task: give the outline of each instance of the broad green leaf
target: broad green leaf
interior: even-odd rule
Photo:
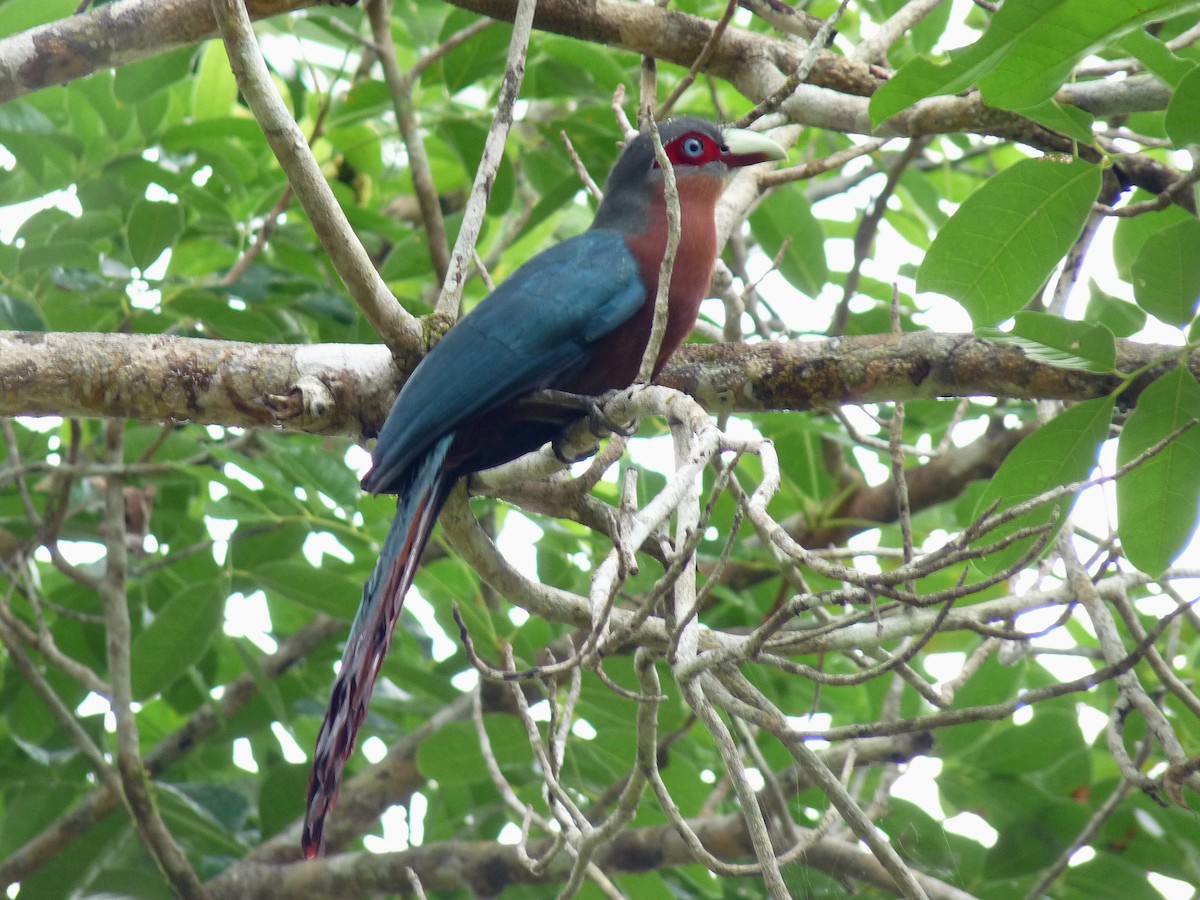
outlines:
[[[143,102],[147,98],[179,81],[190,77],[192,62],[196,54],[195,46],[188,46],[177,50],[152,56],[147,59],[120,67],[115,71],[113,89],[115,98],[121,103],[131,105]]]
[[[28,247],[22,251],[18,259],[18,271],[25,272],[54,268],[71,269],[94,269],[97,262],[97,251],[91,244],[80,241],[65,241],[47,245]]]
[[[472,85],[479,85],[482,80],[495,77],[504,71],[505,61],[512,32],[511,26],[505,23],[490,27],[454,49],[443,58],[440,68],[447,91],[452,94]],[[473,23],[476,19],[475,14],[462,10],[455,10],[447,17],[443,30],[442,39],[447,39],[459,30]]]
[[[829,277],[824,245],[825,237],[821,224],[813,215],[800,187],[790,186],[776,192],[767,198],[750,217],[751,230],[768,257],[775,258],[789,237],[790,244],[779,262],[780,273],[799,290],[812,297],[817,295]]]
[[[73,0],[7,0],[3,5],[3,17],[0,17],[0,36],[12,34],[61,18],[69,18],[74,13],[78,4]]]
[[[456,722],[441,729],[421,743],[417,752],[417,766],[423,776],[445,784],[468,784],[486,781],[489,777],[473,724],[469,722]],[[532,761],[532,753],[525,730],[514,716],[485,714],[484,720],[492,749],[502,768],[519,768],[528,766]]]
[[[1090,813],[1087,807],[1065,798],[1056,798],[1033,809],[1027,818],[1020,819],[1001,829],[997,843],[989,849],[984,868],[984,876],[992,879],[1017,878],[1039,871],[1054,860],[1087,823]],[[1037,798],[1037,794],[1026,781],[1019,779],[1006,779],[996,785],[1012,793],[1022,792]]]
[[[456,118],[443,121],[441,128],[441,135],[459,159],[463,169],[462,176],[471,181],[484,151],[488,130],[481,120]],[[501,211],[509,209],[513,201],[515,186],[515,177],[510,157],[507,152],[501,159],[492,184],[492,191],[488,205],[489,215],[494,215]],[[484,35],[496,32],[501,29],[489,29]]]
[[[1135,304],[1121,299],[1104,292],[1093,279],[1089,284],[1090,297],[1083,317],[1083,321],[1104,325],[1115,337],[1126,338],[1132,336],[1144,326],[1146,319],[1146,313]]]
[[[951,61],[944,66],[924,57],[915,57],[907,62],[886,82],[879,87],[871,98],[868,109],[872,125],[878,127],[889,119],[929,96],[965,91],[972,83],[971,70],[976,67],[977,45],[951,52]]]
[[[1143,29],[1133,29],[1121,39],[1118,45],[1122,51],[1137,59],[1149,71],[1166,84],[1177,88],[1184,77],[1195,68],[1195,62],[1178,57],[1166,46],[1162,40]]]
[[[115,208],[106,210],[85,210],[79,217],[66,220],[54,230],[54,240],[71,239],[98,241],[106,241],[120,231],[124,218]]]
[[[329,567],[314,568],[305,561],[292,560],[271,562],[256,566],[248,573],[262,589],[279,597],[302,605],[316,611],[347,619],[352,618],[362,596],[362,585],[354,580],[332,572]]]
[[[206,853],[237,856],[248,849],[235,836],[234,829],[227,828],[207,809],[175,786],[168,783],[158,783],[156,798],[164,820],[174,834]],[[232,789],[213,785],[208,787],[209,791],[220,790],[233,794]]]
[[[75,98],[83,98],[85,103],[91,107],[91,111],[102,121],[109,137],[119,139],[126,135],[133,123],[133,113],[131,107],[118,102],[114,94],[113,86],[114,74],[109,71],[102,71],[80,80],[71,83],[67,89],[69,100],[68,104],[73,116],[77,114],[79,105]],[[94,144],[86,146],[87,150],[95,152],[98,148]],[[83,134],[75,133],[78,138],[87,140]],[[108,155],[102,152],[99,158],[104,158]]]
[[[1119,839],[1106,846],[1107,850],[1077,865],[1071,865],[1062,874],[1061,883],[1064,889],[1060,896],[1072,898],[1128,898],[1143,897],[1152,892],[1164,896],[1148,886],[1147,875],[1148,868],[1143,861],[1130,859],[1125,856],[1126,849]],[[1175,856],[1174,861],[1185,861],[1186,857]],[[1161,867],[1156,865],[1152,871],[1162,871]]]
[[[167,248],[171,246],[184,228],[184,210],[179,204],[164,202],[155,202],[142,199],[135,203],[130,212],[126,233],[130,257],[135,265],[144,270],[155,262]]]
[[[381,155],[381,143],[378,135],[372,127],[364,122],[350,126],[345,126],[329,130],[324,138],[332,147],[337,155],[343,157],[356,173],[361,173],[376,178],[382,174],[384,165]]]
[[[45,329],[44,322],[36,309],[30,305],[7,294],[0,293],[0,327],[6,330],[23,331],[40,331]]]
[[[212,238],[189,239],[185,238],[173,244],[171,258],[167,270],[169,276],[179,278],[205,278],[221,273],[235,262],[238,254],[234,248],[223,242]]]
[[[610,52],[607,48],[551,35],[546,35],[538,43],[539,49],[550,57],[587,75],[592,84],[603,87],[621,83],[629,77],[628,70],[622,67],[619,56]],[[534,72],[527,72],[527,77],[534,75]]]
[[[264,837],[276,834],[303,814],[305,796],[309,775],[307,766],[288,764],[280,764],[270,768],[260,782],[258,798],[258,811]]]
[[[1200,505],[1200,429],[1191,427],[1156,454],[1117,481],[1117,500],[1121,543],[1130,562],[1139,569],[1153,576],[1161,574],[1185,546],[1195,528]],[[1186,368],[1179,367],[1158,379],[1140,395],[1135,409],[1124,426],[1118,445],[1118,465],[1124,465],[1177,430],[1200,417],[1200,386]]]
[[[222,627],[224,606],[215,581],[188,586],[165,604],[152,621],[134,640],[132,646],[132,686],[134,699],[141,701],[165,690],[205,655],[212,640]]]
[[[1050,99],[1069,77],[1074,64],[1107,42],[1144,24],[1200,7],[1198,0],[1159,0],[1135,5],[1121,0],[1025,0],[1004,4],[994,16],[986,33],[974,44],[951,53],[949,63],[942,66],[921,57],[909,61],[873,95],[869,109],[873,125],[878,125],[925,97],[959,93],[977,85],[988,106],[1017,110],[1032,108]]]
[[[230,116],[237,101],[238,89],[222,40],[209,40],[200,53],[199,66],[193,81],[192,106],[192,119],[195,123]]]
[[[80,792],[80,786],[73,786],[57,779],[50,783],[44,783],[32,773],[26,772],[27,777],[9,779],[5,787],[5,813],[0,830],[0,845],[6,852],[19,847],[53,822],[56,817],[56,811],[74,806]]]
[[[1021,110],[1022,115],[1046,126],[1052,130],[1060,133],[1081,144],[1094,145],[1095,141],[1092,129],[1094,118],[1091,114],[1077,107],[1062,104],[1050,99],[1036,105]]]
[[[1020,346],[1027,356],[1056,366],[1094,372],[1111,372],[1115,365],[1115,345],[1112,333],[1106,327],[1063,319],[1057,316],[1034,312],[1021,312],[1016,315],[1012,332],[1003,332],[990,328],[976,329],[976,336],[986,340]]]
[[[961,302],[977,325],[996,325],[1027,305],[1078,236],[1101,186],[1100,168],[1078,159],[1068,162],[1047,158],[1023,161],[994,176],[967,199],[951,219],[940,229],[916,277],[918,291],[938,291]]]
[[[1200,143],[1200,66],[1196,66],[1181,80],[1172,96],[1166,111],[1165,120],[1165,129],[1177,148],[1184,149],[1187,145]]]
[[[1136,216],[1119,218],[1115,228],[1113,243],[1113,261],[1119,276],[1127,281],[1132,278],[1132,267],[1146,244],[1157,232],[1179,222],[1193,220],[1194,217],[1177,205],[1170,205],[1164,209]],[[1133,204],[1154,198],[1148,193],[1138,188],[1128,199]]]
[[[1083,402],[1067,410],[1024,439],[1007,457],[983,493],[974,513],[980,517],[994,502],[999,501],[998,513],[1029,500],[1048,490],[1086,478],[1094,465],[1098,448],[1107,437],[1114,404],[1113,398],[1107,396]],[[1074,498],[1067,496],[1052,504],[1046,504],[992,531],[978,540],[974,546],[990,544],[1023,528],[1048,524],[1055,509],[1060,513],[1054,531],[1060,527]],[[975,562],[978,569],[988,575],[995,574],[1012,565],[1031,547],[1034,541],[1031,536]]]
[[[1160,230],[1147,240],[1132,267],[1132,281],[1138,305],[1164,322],[1175,325],[1183,325],[1194,317],[1200,296],[1200,221],[1190,218]]]
[[[1051,706],[1037,707],[1031,721],[1020,728],[999,730],[978,753],[979,767],[993,776],[1019,777],[1055,767],[1072,755],[1080,757],[1079,776],[1081,781],[1089,780],[1088,763],[1084,755],[1085,743],[1073,710]]]

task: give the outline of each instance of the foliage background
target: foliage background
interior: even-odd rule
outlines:
[[[731,492],[716,494],[697,553],[707,629],[742,637],[784,607],[789,629],[822,629],[834,637],[791,653],[819,678],[736,657],[730,666],[805,731],[832,739],[823,757],[930,896],[1147,897],[1149,872],[1181,898],[1200,878],[1193,801],[1200,740],[1194,570],[1174,565],[1195,527],[1198,456],[1200,389],[1185,367],[1200,288],[1200,228],[1194,216],[1200,115],[1197,3],[1045,0],[988,4],[855,0],[837,23],[839,37],[764,120],[812,178],[762,176],[751,191],[764,193],[726,248],[727,272],[696,342],[747,340],[730,355],[686,353],[667,380],[723,402],[722,428],[773,442],[783,479],[769,513],[807,548],[851,546],[864,589],[849,607],[833,603],[845,581],[764,545]],[[299,866],[296,836],[312,746],[344,632],[394,506],[359,494],[360,444],[387,403],[337,394],[341,417],[254,428],[207,392],[236,382],[232,368],[179,363],[194,344],[131,343],[139,334],[260,344],[262,370],[275,345],[377,344],[377,334],[339,280],[236,85],[224,48],[181,4],[118,3],[74,19],[67,0],[4,0],[1,5],[0,203],[42,205],[0,243],[0,327],[15,333],[77,333],[34,379],[17,377],[18,348],[53,346],[8,334],[0,367],[4,447],[0,481],[0,629],[6,652],[0,688],[0,875],[24,897],[172,895],[204,883],[212,896],[344,896],[408,891],[407,866],[433,895],[555,896],[565,880],[565,852],[545,876],[529,875],[510,844],[520,820],[489,776],[471,718],[470,667],[450,611],[456,600],[482,656],[496,663],[504,645],[526,666],[583,641],[577,621],[520,613],[527,596],[494,590],[440,537],[416,581],[429,613],[403,619],[369,718],[334,825],[333,860]],[[659,99],[678,84],[726,5],[682,0],[667,10],[602,1],[587,9],[544,0],[530,44],[516,122],[501,159],[477,250],[496,281],[547,244],[585,228],[592,209],[559,132],[598,180],[615,157],[614,88],[639,84],[643,51],[660,51]],[[277,87],[356,234],[405,311],[424,316],[436,306],[429,219],[416,202],[395,100],[377,64],[362,9],[323,7],[266,17],[256,26]],[[490,129],[512,34],[510,3],[394,2],[390,30],[433,184],[452,241]],[[812,840],[807,859],[782,870],[792,896],[885,896],[899,890],[777,738],[741,719],[733,729],[778,841]],[[1099,454],[1107,473],[1169,437],[1168,447],[1092,499],[1043,561],[995,556],[909,578],[917,598],[949,590],[959,602],[945,619],[887,600],[907,541],[921,559],[990,509],[1088,478]],[[597,505],[620,503],[617,478],[607,477],[577,506],[509,484],[471,507],[506,552],[533,558],[539,582],[583,598],[610,546]],[[659,766],[678,809],[725,859],[755,858],[734,790],[739,779],[660,658]],[[804,17],[764,1],[747,0],[676,111],[734,120],[768,97],[804,59]],[[762,896],[759,878],[716,879],[685,855],[657,800],[649,795],[601,858],[613,889],[635,897]],[[584,673],[560,780],[577,802],[603,815],[638,757],[637,703]],[[542,781],[510,689],[484,683],[480,701],[496,763],[521,802],[548,816]],[[614,473],[633,469],[644,502],[673,476],[663,419],[650,419]],[[392,388],[413,363],[358,348],[330,366]],[[135,745],[121,749],[107,701],[127,651]],[[96,373],[125,369],[151,394],[184,395],[173,423]],[[630,608],[657,586],[661,545],[621,587]],[[890,792],[914,758],[937,786],[918,803]],[[603,672],[626,690],[639,689],[632,651],[607,655]],[[721,360],[755,388],[730,400],[718,383]],[[566,682],[526,685],[530,703],[570,696]],[[54,40],[60,29],[91,27],[115,45]],[[128,642],[114,651],[113,609],[128,605]],[[747,454],[736,477],[751,492],[765,469]],[[262,633],[238,636],[247,608],[265,611]],[[820,366],[775,356],[828,347]],[[996,345],[934,335],[967,326]],[[387,843],[364,839],[391,806]],[[143,767],[154,804],[138,805]],[[253,371],[257,351],[227,351]],[[472,277],[465,306],[487,294]]]

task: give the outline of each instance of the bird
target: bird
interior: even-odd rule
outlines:
[[[627,142],[607,180],[604,195],[589,229],[532,257],[467,314],[423,357],[399,392],[378,437],[362,488],[372,494],[398,494],[398,510],[354,619],[316,743],[301,842],[305,858],[312,859],[324,853],[324,824],[334,802],[407,592],[441,508],[458,479],[511,460],[555,440],[584,415],[578,408],[531,414],[518,401],[542,389],[596,398],[635,382],[652,328],[660,269],[668,238],[664,177],[650,133],[644,132]],[[667,323],[653,372],[655,376],[693,328],[708,288],[718,249],[714,210],[728,176],[736,168],[786,157],[784,149],[764,135],[745,129],[722,129],[705,119],[682,117],[661,123],[660,139],[675,176],[681,220],[680,240],[671,278]]]

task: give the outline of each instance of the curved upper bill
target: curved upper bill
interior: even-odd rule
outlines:
[[[764,135],[750,130],[731,128],[722,131],[722,139],[725,145],[722,160],[728,167],[740,167],[768,161],[786,159],[786,150]]]

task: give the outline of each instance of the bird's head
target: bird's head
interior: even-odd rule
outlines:
[[[764,135],[748,130],[731,128],[723,129],[703,119],[684,117],[663,122],[659,128],[663,148],[672,165],[681,194],[690,189],[701,190],[715,198],[732,169],[786,157],[784,149]],[[602,201],[593,226],[626,231],[637,230],[629,226],[644,222],[645,207],[656,197],[661,197],[663,173],[656,157],[651,134],[641,133],[626,145],[609,176]]]

